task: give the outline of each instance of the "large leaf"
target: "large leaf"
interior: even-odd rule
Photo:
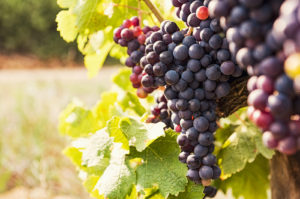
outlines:
[[[156,185],[159,187],[159,192],[165,197],[171,194],[173,195],[177,195],[184,190],[187,184],[187,180],[185,176],[187,171],[186,166],[178,161],[178,154],[181,152],[176,142],[177,133],[167,129],[165,137],[160,137],[143,151],[139,153],[135,148],[131,147],[130,157],[134,158],[138,157],[143,159],[143,164],[137,168],[137,184],[141,185],[144,188],[151,188]]]
[[[258,154],[262,154],[266,158],[270,159],[273,155],[274,151],[269,149],[263,145],[262,141],[262,135],[259,129],[252,124],[246,117],[246,109],[244,108],[238,111],[227,118],[221,119],[220,122],[221,127],[217,132],[216,136],[217,140],[217,146],[221,144],[221,147],[217,148],[216,153],[217,151],[220,166],[222,170],[222,174],[221,178],[226,179],[231,175],[244,169],[247,163],[253,162]]]
[[[241,197],[241,196],[245,199],[267,199],[267,192],[269,188],[269,178],[268,180],[269,172],[269,165],[268,160],[258,154],[255,161],[251,163],[248,163],[242,171],[235,174],[231,177],[225,181],[219,182],[220,187],[225,193],[229,190],[232,190],[233,195],[237,198]]]

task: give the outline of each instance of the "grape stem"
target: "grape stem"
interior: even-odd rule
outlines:
[[[193,27],[189,27],[188,30],[188,32],[184,35],[186,36],[190,36],[191,35],[193,31]]]
[[[143,0],[147,6],[158,20],[161,24],[164,20],[160,12],[154,4],[149,0]]]

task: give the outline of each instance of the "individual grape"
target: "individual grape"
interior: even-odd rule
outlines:
[[[200,6],[196,11],[196,15],[198,19],[202,20],[206,20],[207,19],[209,14],[208,13],[208,8],[205,6]]]
[[[186,131],[186,135],[189,140],[197,140],[198,136],[199,136],[199,132],[193,127],[191,128],[190,128]]]
[[[253,91],[252,91],[249,96],[248,99],[248,103],[250,106],[254,106],[256,109],[265,110],[268,100],[269,95],[267,93],[260,89],[258,89]]]
[[[180,125],[182,128],[182,130],[186,130],[192,127],[193,125],[193,121],[191,120],[187,120],[181,119],[180,121]]]
[[[188,100],[193,99],[194,95],[193,89],[189,88],[187,88],[187,89],[181,92],[179,92],[179,96],[180,98]]]
[[[212,179],[213,175],[213,169],[209,166],[202,166],[199,171],[199,176],[200,174],[201,179],[207,180],[208,179]]]
[[[222,63],[220,67],[220,70],[223,74],[228,75],[232,75],[234,73],[235,69],[235,64],[231,61],[226,61]]]
[[[223,1],[218,1],[214,0],[216,1],[211,1],[209,4],[208,10],[211,17],[217,17],[226,16],[228,15],[230,10],[229,11],[229,6],[227,2]]]
[[[216,158],[213,154],[210,154],[206,155],[204,158],[203,156],[202,163],[204,165],[208,166],[212,166],[217,163],[215,162],[217,161]]]
[[[167,45],[164,45],[166,44],[162,41],[156,41],[153,46],[153,50],[158,54],[162,53],[162,52],[167,50]]]
[[[296,137],[290,136],[289,136],[285,138],[281,140],[280,140],[277,147],[278,151],[282,152],[282,153],[290,155],[296,153],[297,149],[297,142],[295,138]]]
[[[165,77],[165,81],[168,85],[172,85],[176,84],[179,80],[179,75],[176,71],[172,70],[171,70],[167,72],[166,71]]]
[[[178,111],[179,110],[182,111],[187,109],[189,104],[188,103],[186,100],[182,99],[178,99],[176,103],[176,107]]]
[[[230,60],[231,56],[229,51],[225,49],[222,49],[218,51],[217,54],[217,58],[219,62],[220,63]]]
[[[192,44],[191,46],[190,44],[189,51],[189,57],[193,59],[201,59],[203,57],[204,53],[204,51],[202,47],[198,44]]]
[[[164,92],[164,93],[166,97],[166,98],[170,100],[171,99],[173,99],[177,98],[177,92],[173,91],[170,87],[167,87]]]
[[[216,50],[220,48],[222,45],[223,40],[222,39],[218,34],[213,35],[209,40],[209,42],[208,42],[210,47]]]
[[[189,153],[183,151],[183,153],[182,151],[179,155],[179,161],[183,163],[186,163],[187,158],[189,155]]]
[[[256,81],[258,82],[256,84],[257,88],[258,88],[269,94],[272,94],[274,90],[274,83],[272,79],[267,76],[261,75],[263,76],[258,77]]]
[[[286,95],[292,98],[293,98],[295,94],[294,92],[294,88],[293,81],[286,75],[284,74],[280,76],[276,79],[275,86],[276,91],[277,91]],[[271,82],[270,83],[270,84],[273,83],[272,85],[275,83]]]
[[[189,108],[192,112],[196,112],[200,110],[201,104],[199,100],[197,99],[193,99],[188,102],[189,104]]]
[[[217,84],[216,81],[210,80],[209,79],[205,81],[204,84],[204,89],[207,91],[214,91],[216,87]]]
[[[188,48],[184,45],[178,45],[180,46],[176,46],[173,52],[173,56],[178,60],[184,60],[188,58]]]
[[[270,129],[269,128],[273,121],[273,118],[271,114],[270,113],[258,110],[255,110],[253,113],[253,122],[259,127],[264,130]]]
[[[194,80],[194,76],[192,72],[188,70],[187,70],[183,72],[181,76],[182,79],[187,82],[190,83]]]
[[[204,117],[197,117],[199,118],[195,118],[194,123],[193,121],[195,129],[199,131],[199,132],[203,132],[207,130],[209,126],[209,124],[208,120]],[[200,141],[199,143],[201,144]]]
[[[180,91],[184,91],[187,87],[188,86],[187,82],[181,79],[177,82],[178,83],[174,85],[176,89],[176,90]]]
[[[159,61],[159,55],[158,57],[157,53],[153,52],[151,52],[147,54],[146,57],[147,60],[149,64],[153,65]]]
[[[187,162],[188,167],[191,169],[198,169],[201,165],[201,161],[200,157],[193,155],[189,155],[186,162]]]
[[[215,64],[211,65],[206,69],[206,77],[211,80],[218,80],[220,78],[221,74],[219,70],[219,66]]]
[[[199,144],[194,148],[194,153],[196,156],[203,157],[206,155],[207,155],[208,151],[208,148]]]
[[[205,186],[204,189],[203,194],[204,192],[205,196],[213,198],[213,196],[214,198],[217,192],[217,189],[213,187],[209,186]]]
[[[259,67],[261,74],[268,76],[272,78],[276,78],[278,75],[282,73],[282,64],[279,59],[278,59],[274,57],[269,57],[262,61]]]
[[[196,27],[199,26],[201,21],[200,20],[196,14],[197,13],[192,13],[188,16],[187,20],[187,24],[192,27]]]
[[[177,142],[180,146],[184,146],[188,144],[189,141],[188,140],[187,136],[184,134],[180,134],[177,138]]]
[[[204,146],[208,146],[212,144],[214,140],[212,133],[208,132],[204,132],[206,133],[200,133],[198,139],[199,144],[203,145]]]
[[[195,182],[200,181],[200,178],[198,170],[194,169],[189,169],[187,173],[187,177],[191,180]]]
[[[206,75],[206,71],[203,69],[201,70],[196,73],[195,74],[194,76],[197,81],[202,82],[206,80],[207,79]]]
[[[268,107],[275,118],[288,119],[292,112],[292,104],[291,100],[285,95],[283,94],[279,94],[277,95],[271,95],[268,99]]]
[[[164,28],[165,32],[171,34],[172,34],[177,31],[179,30],[179,29],[176,23],[174,22],[168,21],[170,22],[167,22]]]

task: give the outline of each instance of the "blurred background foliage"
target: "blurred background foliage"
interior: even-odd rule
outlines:
[[[13,53],[34,54],[41,58],[57,57],[63,59],[67,58],[80,60],[81,56],[77,49],[76,43],[67,43],[60,37],[55,20],[56,15],[60,10],[55,0],[45,0],[41,1],[37,0],[28,0],[24,1],[16,0],[0,0],[0,53]]]

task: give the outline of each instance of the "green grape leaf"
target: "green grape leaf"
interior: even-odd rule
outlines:
[[[269,188],[269,165],[268,160],[260,155],[258,155],[255,161],[251,163],[247,163],[246,167],[242,171],[235,174],[231,177],[226,180],[219,182],[219,189],[226,193],[228,190],[232,190],[232,193],[235,198],[240,198],[241,196],[245,199],[264,199],[268,198],[267,196],[267,192]]]
[[[258,154],[261,154],[265,157],[269,159],[274,155],[274,151],[269,149],[263,145],[262,140],[262,135],[259,129],[252,124],[246,117],[246,110],[244,107],[227,118],[225,118],[220,120],[221,127],[217,130],[216,135],[216,145],[219,146],[221,143],[221,147],[218,146],[216,152],[218,156],[219,163],[222,170],[222,178],[225,179],[229,177],[233,174],[241,171],[245,167],[248,162],[253,162]]]
[[[99,195],[108,198],[124,198],[131,191],[132,187],[135,183],[136,179],[135,171],[128,166],[128,161],[126,161],[126,155],[128,151],[122,149],[120,144],[115,143],[113,149],[111,153],[111,157],[110,162],[108,166],[104,172],[95,186],[94,190],[97,190]]]
[[[128,109],[131,109],[140,116],[143,116],[145,114],[146,110],[142,104],[141,103],[138,97],[134,94],[130,92],[126,92],[122,99],[121,98],[120,104],[124,111]]]
[[[172,199],[199,199],[204,197],[203,191],[204,189],[205,188],[201,185],[196,184],[190,181],[189,181],[186,187],[184,192],[179,193],[179,195],[178,196],[174,196],[172,195],[169,197],[167,198]]]
[[[94,115],[92,111],[85,109],[81,104],[74,101],[74,102],[68,105],[66,109],[62,112],[59,118],[59,131],[63,134],[68,135],[72,137],[79,137],[86,136],[97,131],[99,128],[100,130],[97,120],[96,116]]]
[[[130,81],[130,75],[132,74],[132,70],[127,68],[123,68],[121,69],[120,69],[118,73],[114,76],[113,77],[113,81],[114,83],[125,91],[133,91],[133,88]]]
[[[71,13],[70,11],[66,10],[61,10],[57,15],[56,19],[57,25],[57,29],[60,33],[61,36],[65,41],[70,42],[74,41],[76,38],[78,33],[78,29],[76,27],[76,16]]]
[[[156,140],[143,151],[139,153],[135,148],[131,147],[131,151],[129,156],[132,158],[142,158],[144,163],[137,168],[137,183],[144,188],[151,188],[156,185],[159,187],[159,192],[165,197],[171,194],[176,196],[180,192],[184,191],[185,187],[187,184],[186,174],[187,170],[186,166],[178,161],[178,154],[181,152],[176,141],[177,134],[170,130],[166,130],[166,137],[161,137]]]
[[[68,8],[75,7],[77,3],[77,0],[57,0],[57,4],[62,8]]]
[[[133,146],[135,147],[137,151],[141,152],[155,140],[160,137],[165,135],[164,130],[165,124],[161,122],[159,123],[154,124],[150,123],[144,123],[132,118],[126,117],[122,117],[119,122],[119,126],[113,128],[120,128],[120,132],[127,138],[127,142],[129,143],[129,146]]]

